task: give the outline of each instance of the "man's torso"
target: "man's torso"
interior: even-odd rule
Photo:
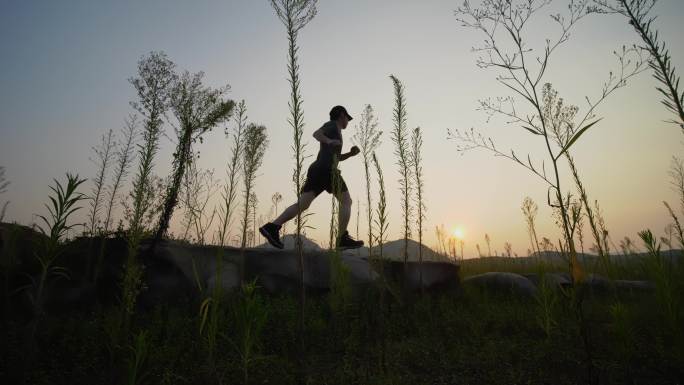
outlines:
[[[325,123],[322,127],[324,135],[330,139],[339,140],[340,145],[335,145],[325,144],[321,142],[316,161],[312,165],[312,167],[321,168],[330,170],[332,167],[335,155],[339,159],[341,152],[343,139],[342,138],[341,131],[338,127],[336,122],[331,120]]]

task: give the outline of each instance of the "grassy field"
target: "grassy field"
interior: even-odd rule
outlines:
[[[297,384],[301,372],[308,384],[571,384],[585,383],[618,384],[677,384],[684,380],[684,344],[681,325],[669,326],[656,293],[608,293],[584,296],[582,304],[590,351],[586,350],[580,334],[580,326],[567,296],[561,291],[540,291],[536,298],[522,298],[511,293],[485,291],[464,285],[460,290],[424,295],[408,294],[399,299],[386,292],[385,306],[380,306],[380,291],[374,287],[331,307],[333,294],[308,297],[305,325],[305,355],[301,355],[297,341],[298,303],[295,296],[266,296],[257,289],[227,295],[217,313],[217,333],[214,341],[203,330],[199,303],[186,303],[179,306],[161,306],[134,316],[131,329],[132,338],[119,348],[112,346],[108,327],[115,316],[114,309],[100,308],[84,313],[45,316],[35,336],[36,349],[30,358],[24,354],[22,327],[10,318],[5,318],[0,373],[4,383],[16,383],[21,367],[26,369],[24,382],[32,384],[118,384],[122,383],[171,384]],[[476,261],[469,261],[467,269],[524,271],[524,267],[515,268],[515,262],[484,260],[475,268]],[[682,299],[681,280],[676,293]]]

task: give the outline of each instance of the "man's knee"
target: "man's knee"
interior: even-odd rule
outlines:
[[[299,201],[299,207],[301,211],[307,210],[311,204],[313,200],[309,195],[301,195]]]

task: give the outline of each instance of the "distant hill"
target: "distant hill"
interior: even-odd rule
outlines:
[[[383,244],[383,257],[392,260],[403,261],[403,257],[404,239],[397,239]],[[423,244],[422,247],[423,261],[444,261],[446,257],[444,257],[433,250],[429,247]],[[419,261],[419,242],[409,239],[408,242],[408,261]],[[348,250],[343,253],[353,255],[358,255],[362,257],[367,257],[369,253],[368,247],[363,247],[356,250]],[[373,245],[373,253],[378,254],[380,250],[377,246]]]
[[[514,258],[520,260],[535,260],[539,258],[547,262],[555,264],[560,264],[567,263],[566,259],[562,256],[560,252],[552,251],[547,252],[533,253],[531,256],[521,257]],[[650,255],[644,251],[640,253],[626,254],[611,254],[610,257],[611,261],[618,262],[627,262],[646,258]],[[583,253],[578,253],[578,260],[584,264],[590,264],[598,262],[598,255]],[[675,262],[682,258],[682,250],[676,249],[671,250],[661,250],[661,256],[668,258],[672,257]],[[507,258],[505,257],[482,257],[485,258]]]

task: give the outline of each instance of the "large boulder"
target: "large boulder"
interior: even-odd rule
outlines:
[[[209,293],[218,285],[226,292],[237,289],[242,281],[256,280],[258,286],[269,293],[297,293],[300,288],[299,255],[291,250],[280,250],[265,248],[240,249],[232,247],[202,246],[167,240],[158,243],[152,252],[150,241],[143,242],[135,257],[143,268],[143,285],[137,302],[143,308],[195,300]],[[92,307],[96,303],[107,305],[116,304],[121,297],[121,284],[128,253],[128,242],[123,238],[79,238],[65,244],[62,253],[55,261],[56,266],[64,267],[69,275],[68,279],[49,279],[44,293],[46,310],[53,312],[61,312]],[[458,284],[458,266],[447,263],[426,262],[422,264],[385,261],[383,269],[390,278],[404,281],[410,290],[420,290],[421,270],[424,287],[429,290],[453,287]],[[4,237],[1,252],[15,256],[16,262],[7,286],[13,291],[37,279],[39,272],[28,260],[35,262],[33,255],[37,243],[23,238],[41,237],[30,229],[24,229],[28,233],[16,243],[22,253],[14,253]],[[331,253],[319,250],[304,250],[304,283],[309,293],[325,293],[330,290],[331,265]],[[339,255],[341,266],[348,272],[349,282],[353,292],[359,292],[377,281],[381,267],[369,265],[368,259],[347,253]],[[30,316],[30,287],[14,296],[13,311],[21,311]]]
[[[489,272],[468,277],[463,279],[463,285],[472,285],[476,287],[497,292],[511,293],[520,294],[527,297],[531,297],[535,295],[537,290],[536,286],[527,278],[519,274],[504,272]]]

